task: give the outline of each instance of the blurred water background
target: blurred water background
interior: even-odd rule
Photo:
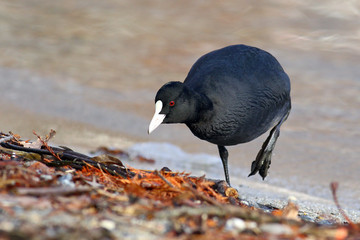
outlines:
[[[223,172],[216,146],[195,138],[184,125],[162,125],[151,135],[147,136],[147,128],[154,111],[154,96],[159,87],[169,81],[183,81],[193,63],[203,54],[228,45],[241,43],[259,47],[272,53],[280,62],[292,80],[292,111],[288,120],[283,126],[267,179],[263,182],[259,176],[247,178],[251,164],[267,135],[261,137],[253,142],[229,148],[231,176],[233,182],[245,196],[260,198],[275,191],[283,192],[283,199],[290,195],[306,196],[314,202],[328,201],[331,206],[330,182],[336,181],[340,183],[339,198],[344,207],[359,212],[360,208],[360,139],[360,1],[352,0],[342,2],[333,0],[322,1],[246,0],[217,1],[213,0],[199,1],[143,1],[89,0],[83,1],[1,0],[0,8],[0,130],[6,132],[10,130],[26,139],[33,139],[32,130],[44,135],[51,127],[58,132],[52,144],[71,146],[84,152],[103,146],[129,149],[157,159],[156,165],[143,166],[150,169],[167,166],[174,170],[185,171],[223,179]]]

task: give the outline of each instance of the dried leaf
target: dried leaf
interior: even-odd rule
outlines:
[[[117,165],[121,167],[125,167],[121,161],[117,158],[112,156],[103,154],[104,155],[100,155],[92,158],[90,159],[92,160],[99,163],[106,164],[112,164]]]
[[[20,141],[20,145],[21,144],[24,146],[22,147],[28,148],[41,149],[42,145],[42,141],[38,138],[36,141],[32,142],[24,141]]]
[[[43,142],[48,143],[49,140],[55,136],[56,132],[55,130],[51,129],[48,135],[47,135],[43,138],[37,135],[35,131],[33,131],[34,135],[36,135],[38,138],[35,142],[21,141],[20,142],[23,146],[24,147],[28,148],[41,149],[41,148],[44,144],[45,143]]]
[[[128,158],[129,156],[129,154],[123,150],[119,149],[111,149],[107,147],[103,146],[100,146],[102,147],[98,147],[94,152],[93,150],[92,154],[100,154],[116,155],[120,157],[124,157]]]
[[[134,160],[141,162],[143,162],[153,164],[155,163],[155,160],[153,159],[147,158],[140,155],[137,155]]]

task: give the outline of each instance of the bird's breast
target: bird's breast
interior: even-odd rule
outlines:
[[[223,118],[219,118],[208,121],[202,121],[195,123],[191,123],[187,124],[192,133],[199,138],[218,145],[228,146],[229,145],[235,145],[240,143],[244,143],[253,140],[251,134],[241,130],[242,123],[240,118],[230,117],[225,117]]]

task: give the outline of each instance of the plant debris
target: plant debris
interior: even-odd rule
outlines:
[[[66,147],[50,147],[47,142],[56,132],[52,131],[43,139],[34,132],[38,140],[34,142],[20,140],[20,135],[0,133],[0,239],[157,239],[161,238],[172,239],[236,239],[360,239],[359,225],[348,220],[349,224],[322,225],[302,220],[298,217],[298,207],[291,200],[286,207],[266,212],[243,203],[236,189],[228,187],[224,181],[207,179],[203,177],[194,177],[184,172],[173,172],[165,167],[159,171],[147,171],[124,166],[123,161],[130,157],[124,150],[110,150],[103,147],[95,151],[101,155],[92,157],[76,152]],[[332,187],[335,202],[341,212],[341,208],[337,200],[335,183]]]

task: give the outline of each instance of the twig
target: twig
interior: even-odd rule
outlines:
[[[212,198],[207,196],[201,192],[198,191],[192,187],[187,183],[183,184],[184,187],[189,190],[197,197],[204,201],[216,206],[221,207],[222,205],[222,204]]]
[[[98,162],[97,164],[98,168],[101,172],[105,178],[107,180],[113,184],[116,185],[104,172],[102,169],[100,164]]]
[[[0,139],[0,143],[5,142],[12,139],[13,138],[15,137],[13,135],[9,135],[11,136],[5,137]]]
[[[60,161],[62,161],[62,160],[59,156],[59,155],[55,153],[51,147],[49,147],[47,143],[38,135],[37,134],[34,130],[33,133],[35,135],[36,135],[43,145],[50,153],[50,154]]]
[[[167,184],[172,188],[176,188],[173,184],[166,179],[158,170],[155,170],[154,173],[158,176]]]
[[[119,195],[111,193],[102,189],[97,188],[95,189],[97,193],[103,196],[105,196],[109,198],[115,199],[115,200],[123,202],[127,202],[129,201],[129,197],[128,196],[124,194],[125,195]]]
[[[331,188],[332,194],[334,201],[334,202],[340,213],[345,219],[349,224],[350,227],[356,230],[358,229],[358,226],[352,222],[352,221],[347,215],[340,205],[339,201],[338,200],[336,192],[338,188],[339,184],[336,182],[331,182],[330,186]]]
[[[75,188],[63,187],[51,187],[53,188],[48,187],[30,188],[24,188],[20,187],[16,189],[17,193],[21,195],[43,196],[46,195],[66,195],[81,194],[93,190],[89,187],[87,187],[80,186]]]

